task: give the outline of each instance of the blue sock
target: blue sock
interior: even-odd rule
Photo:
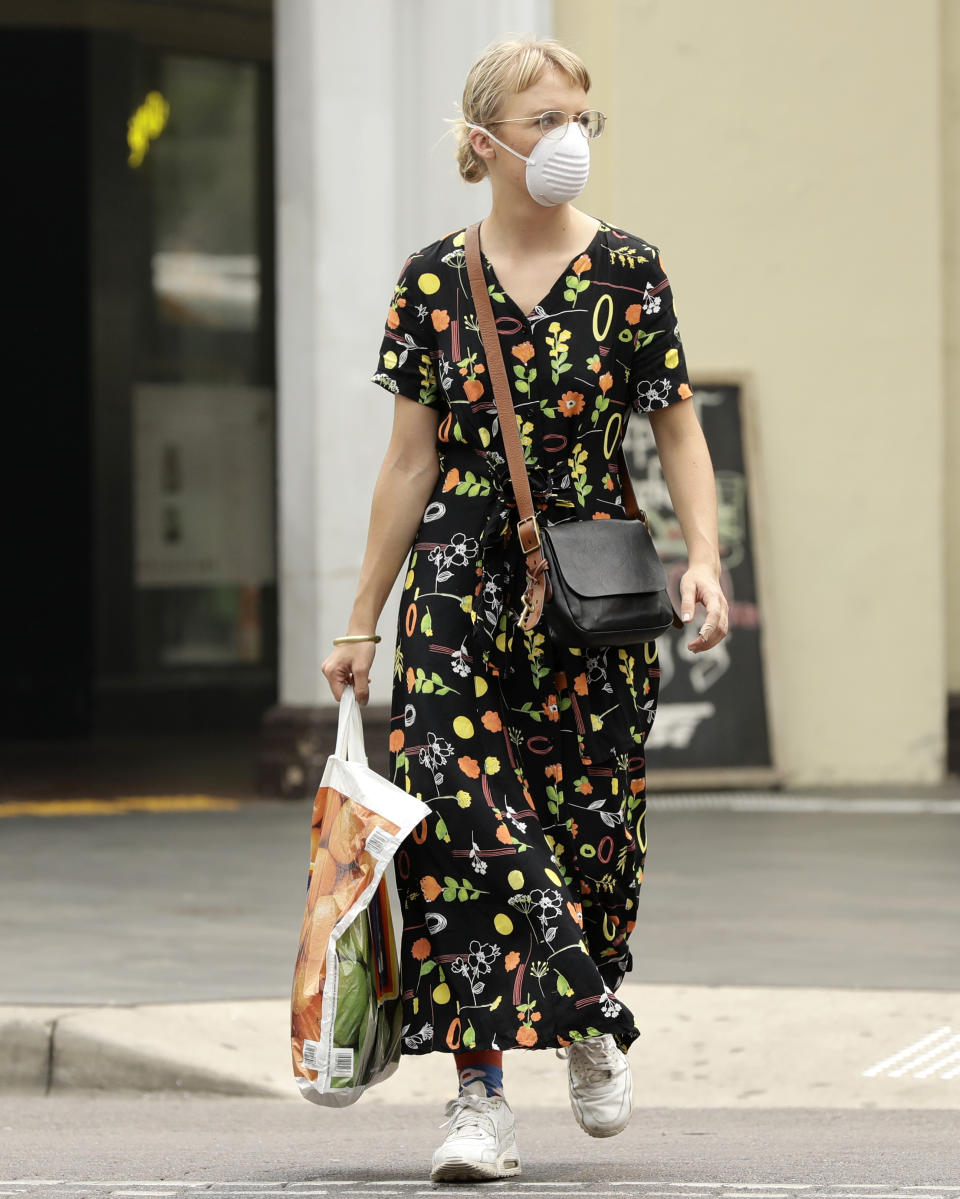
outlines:
[[[487,1097],[503,1097],[503,1068],[492,1065],[466,1066],[458,1071],[460,1090],[463,1091],[467,1086],[476,1081],[483,1081]]]

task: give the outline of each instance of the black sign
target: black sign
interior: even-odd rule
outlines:
[[[648,743],[647,765],[659,778],[662,772],[696,772],[701,783],[708,774],[724,777],[760,774],[768,781],[774,776],[766,707],[762,647],[762,614],[759,602],[747,455],[745,451],[741,386],[732,382],[697,386],[693,400],[712,455],[716,478],[723,590],[730,609],[730,631],[724,641],[706,653],[694,654],[685,647],[702,623],[702,608],[684,631],[670,631],[658,640],[662,676],[657,716]],[[650,422],[634,416],[629,423],[623,445],[640,506],[646,511],[655,543],[666,567],[672,599],[679,612],[679,580],[686,566],[686,549],[661,470]]]

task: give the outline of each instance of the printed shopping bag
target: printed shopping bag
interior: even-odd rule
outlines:
[[[352,688],[348,687],[341,698],[335,753],[329,758],[314,802],[307,897],[293,982],[291,1034],[294,1075],[303,1097],[322,1105],[339,1107],[354,1103],[366,1088],[392,1075],[400,1058],[401,1007],[397,941],[400,919],[392,859],[402,840],[429,814],[427,806],[369,769],[365,755],[360,711]]]

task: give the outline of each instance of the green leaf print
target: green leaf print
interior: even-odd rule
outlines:
[[[571,996],[574,994],[573,989],[563,974],[558,972],[556,976],[556,985],[557,993],[562,996]]]
[[[433,629],[432,620],[429,608],[426,608],[420,623],[420,631],[425,637],[433,637]]]
[[[444,876],[444,886],[442,892],[443,899],[447,902],[451,902],[455,899],[461,901],[478,899],[481,893],[467,878],[459,881],[450,876]]]
[[[445,842],[450,842],[451,839],[445,822],[442,818],[438,818],[435,827],[435,834],[438,839]]]

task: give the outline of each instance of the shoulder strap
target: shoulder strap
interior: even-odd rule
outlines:
[[[518,509],[518,536],[521,547],[526,557],[528,580],[520,622],[526,631],[535,627],[541,615],[546,589],[545,572],[548,566],[541,549],[540,538],[524,456],[494,317],[484,276],[480,254],[478,222],[466,229],[465,242],[467,270],[479,328],[492,387],[510,476]]]

